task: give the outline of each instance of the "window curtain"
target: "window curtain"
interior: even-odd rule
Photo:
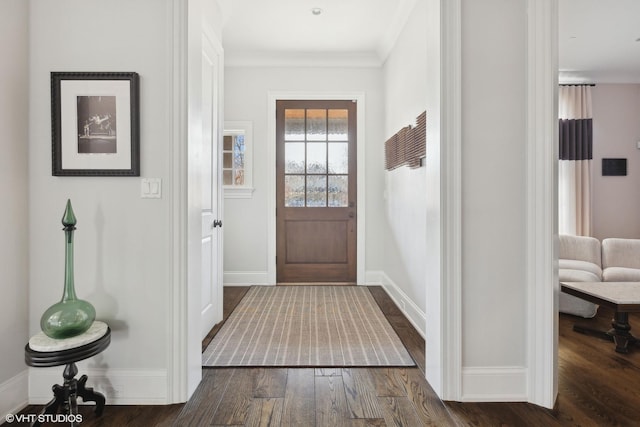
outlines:
[[[568,85],[559,87],[559,200],[559,234],[591,236],[591,171],[593,138],[592,121],[591,85]]]

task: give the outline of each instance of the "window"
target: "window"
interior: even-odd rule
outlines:
[[[252,122],[246,121],[230,121],[225,123],[222,155],[223,177],[223,185],[225,198],[251,198],[253,190],[252,183]]]

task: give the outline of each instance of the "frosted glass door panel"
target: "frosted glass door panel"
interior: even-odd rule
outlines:
[[[301,143],[285,143],[285,174],[305,174],[305,143]]]
[[[327,160],[326,143],[307,143],[307,174],[325,174],[327,171]]]
[[[348,110],[334,109],[330,109],[328,112],[328,141],[348,141]]]
[[[284,135],[285,141],[305,141],[305,109],[287,109],[285,112]]]
[[[328,146],[328,172],[331,174],[348,174],[348,143],[329,143]]]
[[[327,110],[323,109],[308,109],[307,112],[307,121],[306,125],[307,133],[307,141],[327,141]]]

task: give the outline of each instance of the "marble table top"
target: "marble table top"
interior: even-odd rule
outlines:
[[[93,342],[104,336],[107,332],[108,327],[106,323],[99,321],[94,321],[93,323],[87,331],[80,335],[68,338],[60,339],[54,339],[47,336],[42,331],[30,338],[29,343],[29,347],[33,350],[39,352],[46,352],[61,351],[79,347]]]
[[[624,305],[636,305],[640,304],[640,282],[561,282],[561,285],[572,289],[615,304]]]

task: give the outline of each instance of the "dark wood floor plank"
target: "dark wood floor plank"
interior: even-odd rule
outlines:
[[[214,370],[203,370],[203,379],[194,393],[192,397],[183,408],[174,425],[179,426],[208,425],[212,422],[214,413],[217,409],[220,402],[225,395],[228,385],[233,373],[233,369],[216,369]]]
[[[212,424],[217,425],[244,425],[249,411],[249,406],[253,397],[253,387],[254,383],[255,369],[249,368],[237,368],[234,369],[226,391],[212,419]]]
[[[413,368],[396,368],[391,371],[398,384],[402,386],[406,394],[407,398],[414,406],[418,415],[425,424],[433,423],[444,425],[453,425],[454,421],[446,407],[426,380],[423,373],[419,369]]]
[[[289,368],[287,375],[287,384],[285,394],[282,422],[283,427],[315,426],[315,377],[313,369],[295,368]]]
[[[374,382],[368,370],[363,368],[343,368],[342,375],[347,402],[351,418],[384,418],[377,399]]]
[[[315,378],[315,386],[316,426],[323,427],[328,426],[341,427],[350,425],[349,421],[349,416],[342,377],[340,376],[323,376]]]
[[[284,398],[254,398],[251,402],[247,419],[244,426],[251,427],[279,427],[282,423],[282,417],[284,402]]]
[[[259,368],[255,370],[253,392],[253,397],[258,398],[283,398],[285,395],[285,391],[287,380],[287,368]]]
[[[379,397],[406,397],[407,395],[404,387],[399,383],[395,374],[395,368],[373,368],[369,370],[375,384],[376,394]]]
[[[520,415],[512,410],[515,404],[510,403],[506,404],[502,403],[471,403],[447,402],[447,406],[452,413],[457,425],[473,427],[482,426],[514,426],[512,427],[527,426],[536,427],[538,426],[551,427],[558,424],[550,424],[539,421],[534,424],[526,424]]]
[[[379,397],[378,400],[383,412],[386,425],[390,427],[438,426],[446,426],[439,423],[432,423],[430,419],[426,425],[417,413],[412,403],[405,397]]]

